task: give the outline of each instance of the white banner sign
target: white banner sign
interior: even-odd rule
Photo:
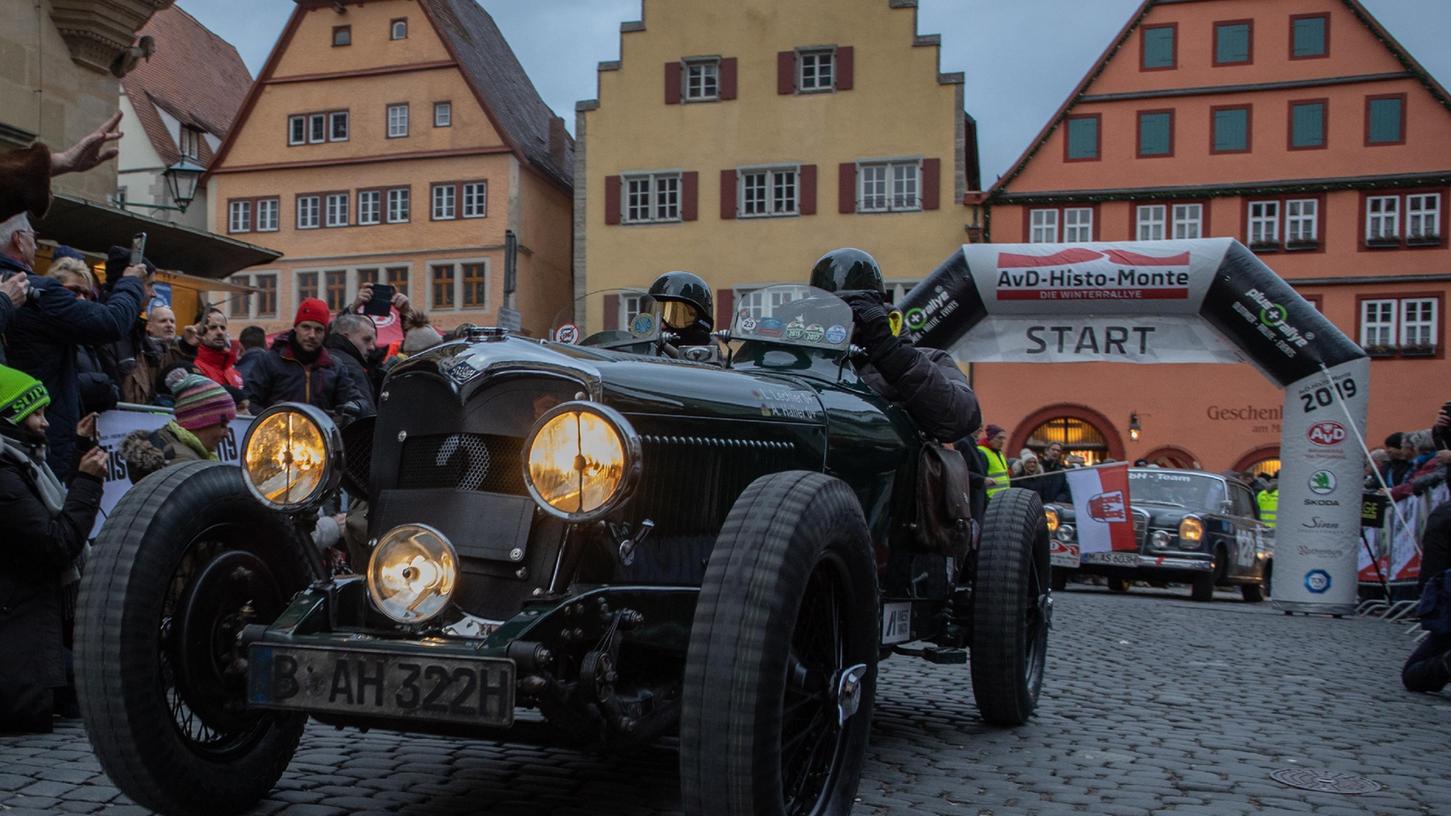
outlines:
[[[172,418],[171,413],[114,410],[101,413],[97,422],[99,445],[109,453],[109,467],[104,486],[100,512],[90,535],[93,539],[98,533],[102,523],[121,498],[133,485],[126,463],[119,452],[122,440],[133,431],[154,431],[166,425]],[[222,440],[217,451],[221,461],[232,463],[238,461],[241,442],[253,418],[248,416],[233,420],[227,437]]]
[[[1063,363],[1078,362],[1177,363],[1243,363],[1248,358],[1216,330],[1197,317],[1087,316],[1066,315],[1060,321],[1043,317],[990,316],[974,326],[952,351],[958,358],[978,363],[997,362]]]

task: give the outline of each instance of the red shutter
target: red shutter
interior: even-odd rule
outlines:
[[[715,330],[725,330],[729,328],[733,317],[734,299],[734,290],[729,288],[719,288],[716,293],[716,315]]]
[[[682,99],[682,64],[678,61],[666,62],[664,67],[665,87],[665,101],[667,105],[680,103]]]
[[[732,169],[720,171],[720,216],[722,220],[735,219],[737,210],[737,193],[738,185],[737,172]]]
[[[841,46],[836,49],[836,65],[837,71],[836,90],[852,90],[854,81],[854,48],[850,46]]]
[[[720,61],[719,71],[720,95],[721,100],[732,100],[737,98],[737,58],[725,58]]]
[[[923,210],[937,210],[940,205],[940,186],[941,160],[933,158],[922,160],[922,174],[921,205]]]
[[[619,327],[619,295],[615,294],[606,294],[603,299],[603,331],[617,330]]]
[[[778,53],[778,95],[790,95],[795,93],[796,87],[796,55],[794,51],[783,51]]]
[[[695,221],[698,217],[698,173],[694,171],[682,172],[681,197],[681,216],[683,221]]]
[[[799,214],[804,215],[815,215],[817,207],[817,165],[801,165],[799,180]]]
[[[856,165],[852,163],[841,163],[839,167],[839,213],[850,213],[855,212],[856,196]]]
[[[621,176],[605,176],[605,221],[607,225],[616,225],[621,223]]]

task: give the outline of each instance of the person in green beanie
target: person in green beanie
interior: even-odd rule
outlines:
[[[102,448],[93,448],[82,457],[75,477],[68,490],[46,463],[45,446],[49,424],[44,411],[51,398],[41,382],[19,370],[0,365],[0,518],[5,519],[0,531],[0,653],[0,731],[50,732],[57,691],[67,688],[65,647],[63,641],[63,586],[79,577],[74,564],[85,546],[100,505],[108,455]],[[93,430],[94,417],[82,422]]]

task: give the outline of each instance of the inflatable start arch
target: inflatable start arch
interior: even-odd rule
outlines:
[[[1251,363],[1285,391],[1272,595],[1280,609],[1347,614],[1355,609],[1363,462],[1361,447],[1368,399],[1369,359],[1363,351],[1248,249],[1231,238],[1086,244],[980,244],[963,246],[898,303],[919,345],[947,350],[960,360],[976,362],[1022,362]]]

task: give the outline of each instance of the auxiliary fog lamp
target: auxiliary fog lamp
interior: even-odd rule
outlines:
[[[279,511],[292,512],[314,507],[337,487],[343,468],[343,447],[341,435],[336,426],[324,412],[311,405],[284,403],[262,412],[253,422],[244,438],[241,459],[243,480],[250,493],[266,506]]]
[[[545,512],[570,522],[586,522],[606,516],[629,496],[638,480],[641,468],[640,440],[630,423],[619,413],[603,405],[580,401],[560,404],[539,419],[525,444],[524,479],[529,493]]]
[[[405,624],[423,623],[435,617],[447,607],[456,588],[459,571],[459,560],[455,548],[445,536],[434,528],[420,524],[404,524],[391,529],[379,540],[370,557],[367,573],[367,584],[370,598],[377,609],[392,620]]]

